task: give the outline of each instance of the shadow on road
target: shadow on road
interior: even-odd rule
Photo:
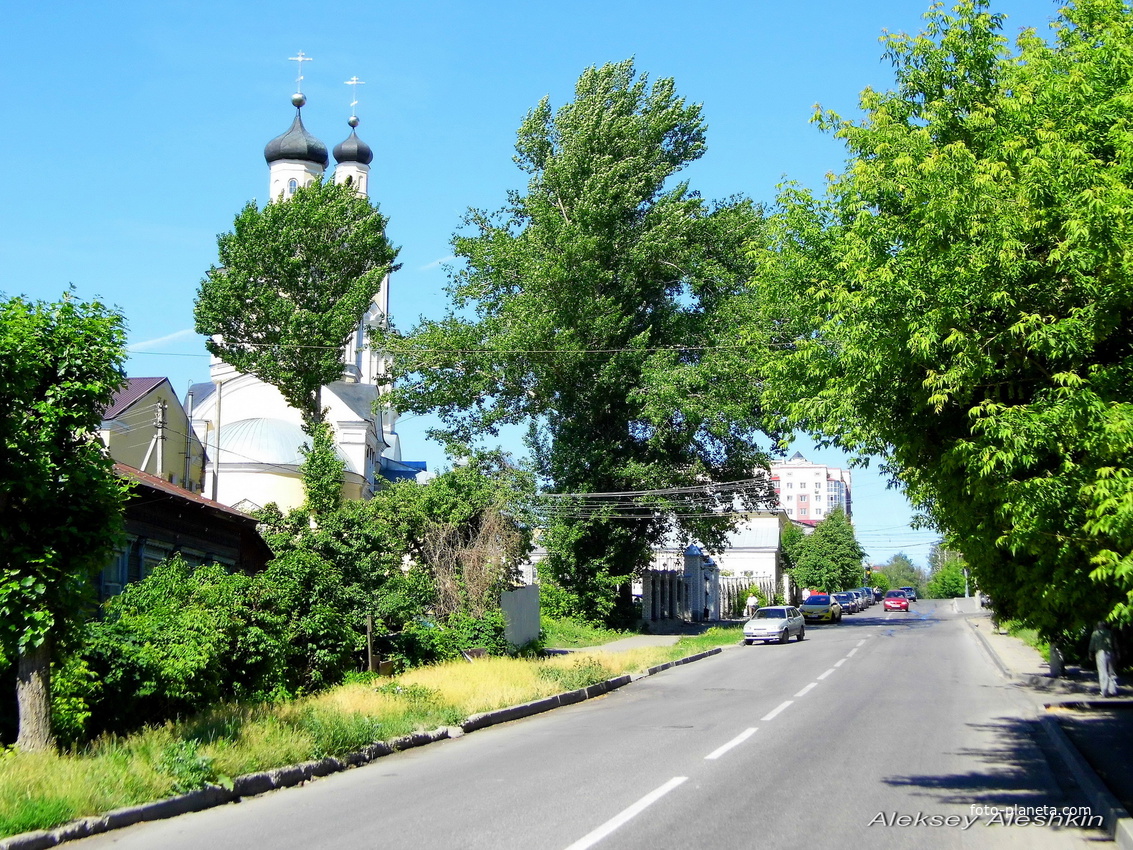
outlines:
[[[985,750],[961,749],[955,753],[974,760],[984,768],[957,774],[892,776],[883,780],[890,786],[919,789],[918,795],[945,804],[991,807],[1064,807],[1085,805],[1076,789],[1060,785],[1061,780],[1052,772],[1044,749],[1049,746],[1033,723],[1019,718],[999,718],[987,724],[971,724],[971,728],[986,732],[997,744]]]

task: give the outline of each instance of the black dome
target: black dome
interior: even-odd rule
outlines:
[[[333,155],[337,163],[352,162],[368,165],[373,161],[373,150],[357,136],[356,131],[352,131],[347,139],[335,146],[333,150]]]
[[[281,160],[300,160],[319,164],[325,168],[329,162],[326,146],[306,130],[302,122],[300,110],[297,109],[295,118],[289,130],[273,139],[265,146],[264,153],[265,159],[269,164]]]

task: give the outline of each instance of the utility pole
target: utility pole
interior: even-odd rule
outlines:
[[[191,478],[192,468],[192,451],[193,427],[192,423],[193,407],[193,393],[191,387],[186,397],[186,419],[187,423],[185,445],[185,459],[183,481],[183,485],[186,489],[193,490]]]
[[[163,401],[155,402],[154,426],[155,432],[142,463],[141,470],[145,472],[156,447],[157,453],[157,459],[154,474],[161,478],[162,473],[164,456],[163,452],[164,442],[166,438],[164,432],[166,425],[167,403]]]

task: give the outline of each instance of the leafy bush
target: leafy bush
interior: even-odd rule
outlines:
[[[52,666],[51,679],[51,698],[52,728],[59,743],[63,746],[70,746],[86,739],[93,704],[97,703],[102,691],[102,684],[87,660],[77,653],[71,653]]]
[[[190,739],[175,741],[165,748],[158,769],[174,778],[174,792],[185,793],[202,788],[210,784],[218,784],[232,788],[232,778],[220,774],[215,767],[213,759],[200,752],[200,742]]]
[[[142,581],[128,584],[123,593],[107,602],[104,619],[91,624],[87,654],[104,685],[102,700],[95,711],[96,729],[119,729],[125,717],[134,725],[161,722],[167,718],[200,710],[226,697],[257,697],[271,687],[282,666],[283,648],[278,639],[263,633],[249,633],[251,614],[246,604],[252,587],[250,577],[231,574],[217,564],[192,568],[177,556],[157,568]]]
[[[481,647],[493,655],[506,655],[511,652],[505,636],[505,622],[502,612],[486,612],[478,618],[462,613],[453,614],[443,625],[421,617],[408,624],[399,634],[387,636],[382,647],[382,655],[388,660],[393,660],[400,671],[408,668],[458,659],[463,651]]]
[[[364,647],[364,638],[353,615],[355,602],[345,585],[340,570],[310,552],[294,551],[273,559],[265,572],[256,577],[257,604],[266,632],[279,641],[283,649],[282,679],[277,683],[292,693],[303,693],[335,684],[354,666],[356,654]]]
[[[100,697],[92,706],[94,731],[123,731],[123,719],[128,718],[131,726],[153,723],[203,710],[221,701],[277,699],[323,688],[338,682],[353,666],[364,640],[353,615],[354,603],[337,569],[311,553],[291,551],[273,560],[266,571],[255,576],[236,575],[215,564],[193,568],[175,557],[107,603],[105,619],[91,623],[85,658],[102,683]]]

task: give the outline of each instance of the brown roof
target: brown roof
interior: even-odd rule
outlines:
[[[126,386],[115,395],[111,403],[103,413],[103,420],[114,419],[142,397],[164,382],[169,380],[164,377],[143,377],[139,378],[127,378]]]
[[[151,474],[143,472],[131,466],[116,462],[114,466],[115,472],[120,476],[163,492],[170,496],[190,501],[203,507],[209,508],[238,518],[256,522],[255,518],[250,515],[236,509],[214,501],[189,490],[180,487]]]

